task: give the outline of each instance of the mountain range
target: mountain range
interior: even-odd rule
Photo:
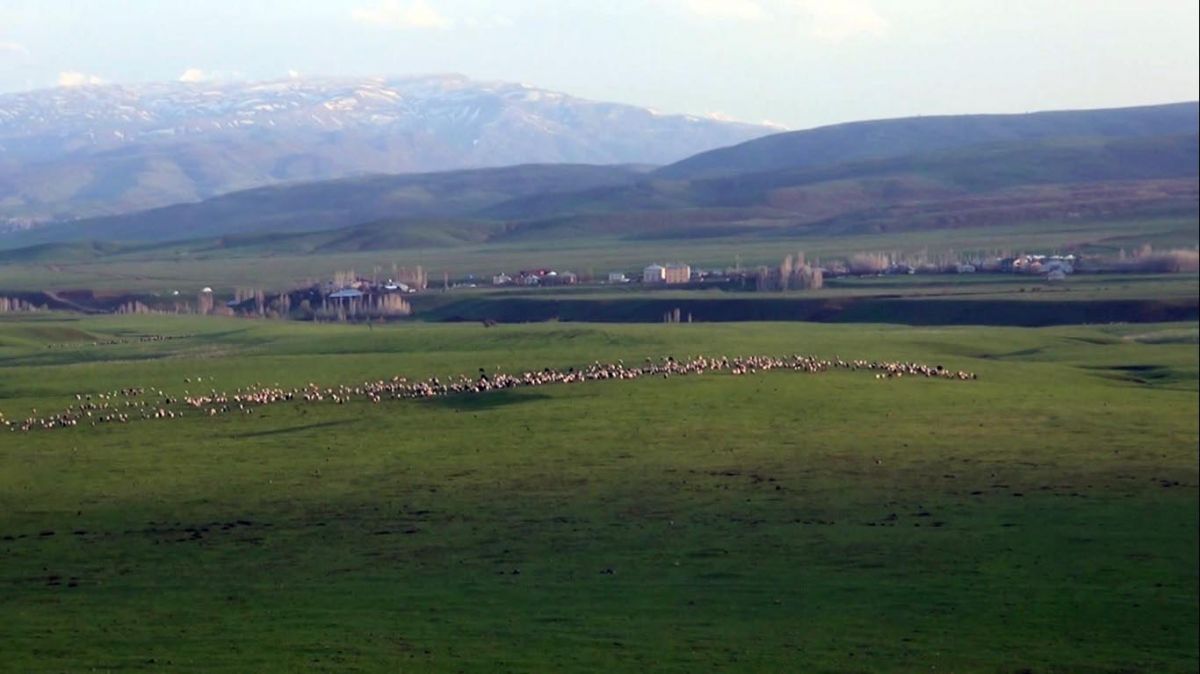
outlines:
[[[149,210],[56,223],[0,237],[1,261],[92,258],[168,249],[215,253],[318,253],[582,239],[632,240],[886,233],[1018,223],[1156,217],[1194,219],[1200,211],[1198,104],[1192,102],[1139,108],[879,120],[775,134],[696,155],[658,168],[641,164],[535,164],[414,174],[354,176],[333,180],[262,187]]]
[[[778,131],[772,127],[681,115],[667,115],[634,106],[590,101],[521,84],[474,81],[458,74],[388,79],[298,79],[253,83],[164,83],[63,87],[0,96],[0,226],[29,227],[43,222],[122,213],[205,198],[237,190],[281,183],[330,179],[373,173],[414,173],[532,163],[661,164]]]

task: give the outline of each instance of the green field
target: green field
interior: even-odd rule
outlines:
[[[41,316],[0,317],[0,410],[10,419],[61,409],[82,394],[140,385],[168,392],[265,384],[348,384],[395,375],[418,377],[699,354],[789,354],[915,360],[978,372],[978,381],[876,380],[864,372],[791,373],[595,382],[433,400],[275,405],[247,414],[0,435],[0,671],[415,671],[454,672],[643,671],[1101,673],[1195,672],[1200,661],[1200,518],[1197,323],[1033,329],[799,324],[596,325],[592,324],[339,326],[210,318]],[[146,334],[177,338],[140,343]]]
[[[896,297],[938,299],[968,298],[990,300],[1043,300],[1049,297],[1061,302],[1101,300],[1148,299],[1165,300],[1195,298],[1200,291],[1200,277],[1193,273],[1161,274],[1077,274],[1062,282],[1048,282],[1039,275],[990,273],[930,274],[830,277],[821,290],[792,290],[785,292],[729,292],[717,287],[699,289],[646,285],[637,283],[565,286],[544,288],[490,287],[487,283],[477,288],[456,288],[450,293],[432,292],[414,296],[413,300],[421,305],[437,306],[463,297],[490,298],[563,298],[608,301],[651,298],[683,300],[710,297],[732,297],[761,300],[775,299]]]
[[[885,323],[916,325],[986,325],[1035,327],[1123,322],[1136,323],[1196,320],[1199,283],[1196,274],[1175,274],[1077,274],[1062,282],[1048,282],[1039,276],[1012,274],[943,274],[832,278],[823,289],[780,292],[754,292],[718,288],[696,289],[657,288],[641,284],[576,286],[552,288],[456,288],[449,292],[427,292],[411,297],[416,319],[430,321],[495,320],[506,324],[542,321],[653,323],[662,321],[664,314],[676,310],[698,322],[751,321],[791,321]]]
[[[1198,242],[1195,216],[1157,218],[1038,222],[894,234],[842,234],[785,232],[754,238],[733,233],[713,238],[671,239],[604,237],[582,231],[564,239],[499,244],[470,244],[453,247],[394,246],[383,243],[366,245],[360,250],[327,249],[297,250],[190,243],[169,243],[149,247],[82,244],[47,249],[44,255],[0,253],[0,292],[87,288],[102,291],[169,293],[174,289],[190,295],[206,285],[223,292],[240,286],[277,291],[325,278],[340,270],[354,270],[368,277],[376,271],[385,278],[394,265],[405,267],[423,266],[434,285],[446,274],[453,280],[472,274],[484,280],[499,272],[551,267],[603,279],[610,270],[637,273],[648,263],[679,261],[707,269],[779,264],[785,256],[803,250],[810,259],[840,259],[861,251],[928,257],[1025,252],[1058,252],[1074,250],[1091,255],[1113,256],[1123,249],[1132,251],[1148,243],[1156,249],[1195,248]],[[119,252],[96,257],[97,248]]]

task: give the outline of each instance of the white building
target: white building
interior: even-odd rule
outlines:
[[[505,273],[502,272],[492,277],[492,284],[495,286],[501,286],[513,284],[513,278]]]
[[[666,283],[666,268],[661,265],[656,264],[652,264],[644,268],[643,273],[643,283]]]
[[[621,272],[610,272],[608,275],[608,283],[624,283],[629,282],[625,274]]]
[[[1049,273],[1060,272],[1064,275],[1070,274],[1074,272],[1072,262],[1064,258],[1056,258],[1049,258],[1042,266],[1042,271]]]

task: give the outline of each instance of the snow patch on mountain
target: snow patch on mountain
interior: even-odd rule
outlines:
[[[660,164],[771,133],[772,127],[683,115],[669,115],[639,107],[587,100],[522,84],[475,81],[459,74],[392,78],[293,78],[268,82],[227,82],[211,81],[84,85],[0,95],[0,185],[7,193],[0,201],[0,219],[26,222],[122,212],[285,181],[327,179],[368,172],[419,172],[531,163]]]

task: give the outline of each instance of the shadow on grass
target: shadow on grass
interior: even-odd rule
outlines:
[[[980,354],[980,358],[992,360],[1004,360],[1009,359],[1018,360],[1032,356],[1039,355],[1045,351],[1044,347],[1037,347],[996,354]]]
[[[551,398],[547,394],[524,391],[505,390],[474,394],[458,394],[424,400],[423,404],[433,407],[463,411],[482,411],[519,404],[535,402]]]
[[[353,420],[343,420],[341,421],[331,421],[314,423],[255,432],[236,434],[230,435],[229,437],[238,439],[247,438],[253,438],[271,436],[324,428],[348,424],[353,422]]]
[[[122,353],[119,358],[114,358],[111,353],[98,350],[103,347],[88,347],[88,351],[78,350],[82,348],[73,344],[63,350],[45,351],[35,353],[29,352],[9,357],[0,358],[0,368],[46,366],[58,366],[102,362],[116,362],[117,360],[131,362],[142,362],[166,359],[177,355],[168,352],[158,353]],[[126,345],[111,345],[115,346],[128,346]]]
[[[1182,388],[1186,390],[1194,389],[1196,378],[1194,374],[1170,366],[1150,365],[1140,365],[1107,366],[1084,366],[1085,369],[1097,372],[1099,376],[1107,379],[1144,386],[1149,386],[1161,388]]]

